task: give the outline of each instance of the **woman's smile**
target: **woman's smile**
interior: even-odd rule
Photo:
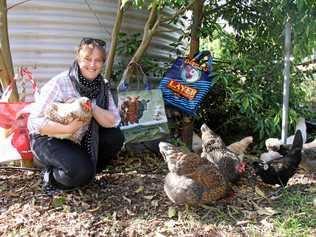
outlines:
[[[101,72],[104,62],[102,54],[99,49],[95,48],[94,48],[91,54],[89,55],[88,56],[84,49],[80,51],[79,55],[78,60],[79,67],[82,74],[86,79],[90,80],[94,80]]]

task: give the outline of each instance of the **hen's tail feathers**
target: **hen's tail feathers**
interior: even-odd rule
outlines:
[[[301,157],[301,152],[303,145],[303,139],[302,134],[300,130],[297,130],[295,134],[293,143],[289,152],[289,155],[293,155],[299,157]]]
[[[291,150],[294,149],[302,149],[303,145],[303,139],[301,130],[297,130],[294,137],[293,146],[292,144]]]
[[[303,144],[306,143],[307,138],[307,134],[306,130],[307,130],[305,119],[306,118],[300,117],[297,122],[295,129],[295,133],[296,131],[300,131],[302,136]],[[289,137],[288,136],[286,143],[287,144],[293,144],[294,140],[294,136],[293,135]]]
[[[296,127],[296,131],[300,130],[302,134],[303,145],[305,143],[306,143],[307,136],[306,131],[307,129],[305,119],[306,118],[300,117],[298,120]]]

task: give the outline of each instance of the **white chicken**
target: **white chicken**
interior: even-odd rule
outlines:
[[[266,147],[268,151],[277,151],[280,149],[280,145],[283,144],[281,140],[277,138],[268,138],[265,142]],[[300,130],[302,134],[303,141],[303,145],[305,143],[307,138],[306,127],[305,118],[301,117],[298,120],[295,130],[295,132],[298,130]],[[293,144],[294,134],[286,139],[286,144]]]
[[[90,100],[86,97],[81,97],[77,98],[72,98],[68,100],[65,102],[55,102],[49,105],[45,111],[44,114],[46,117],[55,122],[58,122],[62,124],[68,124],[75,119],[79,119],[81,121],[85,122],[89,122],[92,117],[92,105]]]
[[[72,98],[64,102],[54,102],[48,106],[44,113],[45,117],[52,121],[60,123],[66,125],[75,119],[78,119],[86,124],[91,120],[92,116],[92,105],[90,100],[86,97],[81,97],[77,98]],[[52,136],[61,139],[68,139],[73,141],[78,142],[73,134],[56,134]]]
[[[246,151],[250,144],[253,143],[253,137],[251,136],[247,136],[249,137],[246,137],[237,142],[235,142],[231,144],[228,146],[227,147],[229,150],[237,154],[238,155],[243,155]]]

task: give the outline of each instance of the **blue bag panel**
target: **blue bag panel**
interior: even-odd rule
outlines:
[[[200,104],[206,95],[212,87],[212,80],[209,70],[193,68],[191,75],[190,73],[185,76],[187,69],[184,67],[192,67],[192,65],[186,63],[184,58],[177,58],[173,65],[168,71],[163,78],[160,83],[160,89],[162,90],[164,99],[166,103],[174,106],[191,115],[195,116],[198,111]],[[197,91],[193,99],[190,99],[168,88],[169,81],[181,83],[180,84],[196,90]]]

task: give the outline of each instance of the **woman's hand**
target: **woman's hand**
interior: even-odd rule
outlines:
[[[75,119],[72,121],[67,125],[66,124],[66,129],[65,133],[73,134],[81,128],[84,124],[84,122],[79,120],[80,119]]]
[[[63,124],[52,121],[48,121],[48,122],[45,126],[40,129],[40,134],[42,135],[53,136],[57,134],[73,134],[81,128],[84,124],[84,122],[77,119],[75,119],[72,121],[67,125],[63,125]]]
[[[102,108],[95,104],[93,104],[92,107],[92,112],[93,116],[99,124],[100,125],[107,128],[110,128],[115,126],[115,115],[110,111]]]

